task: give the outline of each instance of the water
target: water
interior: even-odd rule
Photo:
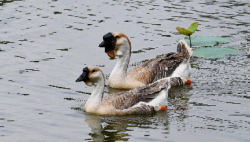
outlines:
[[[215,141],[250,141],[249,131],[250,127],[250,106],[249,102],[250,96],[250,39],[249,32],[250,21],[249,10],[250,4],[248,0],[228,1],[212,1],[208,0],[196,1],[183,0],[179,1],[156,1],[152,0],[146,1],[121,0],[113,1],[104,0],[98,1],[89,1],[49,0],[38,1],[27,0],[23,1],[0,1],[0,57],[1,61],[0,82],[1,86],[0,93],[0,141],[117,141],[202,141],[206,142]],[[104,33],[117,31],[125,33],[131,39],[133,51],[130,64],[131,68],[143,61],[176,50],[176,40],[185,37],[177,33],[176,26],[187,27],[196,20],[200,23],[195,36],[219,36],[231,38],[232,42],[220,46],[229,47],[240,50],[244,50],[247,54],[241,55],[228,56],[222,59],[209,59],[192,57],[191,61],[194,74],[189,78],[194,82],[190,86],[178,87],[172,89],[169,96],[168,103],[170,110],[146,116],[125,116],[121,117],[99,116],[85,113],[81,108],[89,96],[92,89],[83,83],[74,83],[84,66],[97,66],[101,68],[107,77],[117,62],[108,58],[103,49],[98,47]],[[122,90],[113,90],[107,86],[104,94]]]

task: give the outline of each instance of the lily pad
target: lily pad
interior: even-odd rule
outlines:
[[[222,58],[227,55],[234,54],[232,55],[244,54],[245,52],[243,51],[230,48],[226,47],[227,48],[217,47],[206,47],[202,48],[198,48],[193,50],[193,54],[192,56],[202,57],[209,58]]]
[[[231,41],[230,39],[221,37],[217,37],[205,36],[202,36],[198,37],[191,37],[191,42],[192,46],[213,46],[220,43],[227,43]],[[190,44],[189,37],[186,37],[184,38],[187,43]]]

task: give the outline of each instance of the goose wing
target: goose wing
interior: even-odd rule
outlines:
[[[160,57],[149,60],[138,66],[129,72],[128,77],[134,78],[134,79],[144,83],[144,84],[148,84],[156,81],[157,80],[162,78],[171,76],[172,74],[176,69],[182,62],[186,63],[188,62],[190,57],[192,54],[192,50],[187,44],[185,41],[186,40],[180,40],[178,44],[177,45],[177,52],[171,52]]]
[[[168,87],[167,80],[160,82],[156,82],[152,84],[139,87],[129,91],[116,93],[115,94],[111,94],[104,98],[102,102],[104,102],[109,105],[111,105],[117,109],[123,110],[133,106],[139,103],[140,102],[148,102],[157,97],[160,91],[167,88]],[[158,84],[163,84],[161,86]],[[156,86],[160,86],[160,87],[156,87]],[[163,85],[164,83],[166,84],[164,85]]]
[[[144,83],[144,84],[148,84],[156,81],[162,78],[171,76],[172,74],[178,66],[182,63],[184,59],[183,56],[177,53],[175,53],[171,52],[158,58],[156,58],[149,60],[138,66],[129,72],[128,76],[135,79],[136,80],[138,80]]]
[[[151,110],[151,106],[143,106],[142,109],[140,105],[140,107],[134,107],[132,106],[134,106],[140,102],[144,102],[146,103],[151,101],[157,97],[161,91],[165,89],[169,89],[171,84],[176,85],[182,85],[183,83],[182,79],[179,77],[173,77],[171,78],[165,78],[155,82],[151,84],[136,88],[132,90],[124,92],[122,92],[111,94],[104,98],[102,102],[108,105],[112,105],[114,108],[122,110],[130,108],[130,107],[133,107],[133,108],[133,110],[144,109],[147,111]],[[170,84],[169,82],[170,80]]]

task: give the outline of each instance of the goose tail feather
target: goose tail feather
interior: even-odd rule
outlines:
[[[177,45],[177,52],[183,55],[185,59],[189,59],[191,56],[193,52],[191,47],[190,49],[190,47],[186,42],[184,39],[182,40],[180,40]]]

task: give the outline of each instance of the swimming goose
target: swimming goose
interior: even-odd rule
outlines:
[[[186,79],[182,79],[179,77],[175,77],[169,78],[171,77],[161,79],[151,84],[136,88],[132,90],[124,92],[114,93],[107,96],[103,97],[105,85],[105,79],[104,75],[100,69],[96,67],[84,67],[82,73],[76,82],[84,81],[86,85],[91,86],[95,86],[89,98],[85,104],[84,110],[89,113],[93,113],[101,115],[116,115],[139,114],[150,114],[160,110],[165,110],[165,103],[168,96],[168,90],[172,86],[188,84],[190,80]]]
[[[114,88],[125,89],[129,89],[134,88],[152,83],[159,79],[166,77],[180,77],[184,79],[188,78],[190,76],[191,68],[189,62],[190,56],[193,54],[191,49],[184,40],[180,40],[177,46],[177,52],[172,52],[162,56],[158,58],[154,58],[147,61],[138,66],[133,69],[127,74],[127,69],[129,64],[131,53],[131,43],[129,39],[125,34],[117,32],[118,33],[113,33],[109,32],[103,36],[103,40],[99,47],[105,47],[105,51],[111,59],[114,59],[116,55],[118,57],[117,62],[109,77],[108,83],[110,87]]]

